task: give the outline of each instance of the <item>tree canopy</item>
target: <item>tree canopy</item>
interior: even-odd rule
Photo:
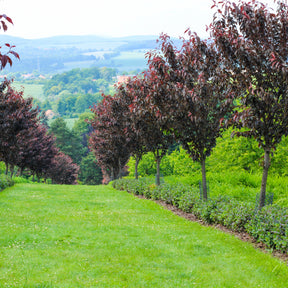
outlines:
[[[266,190],[266,185],[271,154],[284,135],[288,135],[288,99],[287,56],[288,48],[287,44],[288,36],[288,5],[279,0],[277,9],[273,10],[262,3],[257,1],[245,2],[241,0],[237,3],[213,1],[217,11],[214,16],[213,22],[210,26],[211,34],[223,58],[223,65],[230,71],[234,81],[234,90],[237,91],[241,106],[235,114],[234,119],[238,127],[245,127],[246,131],[237,134],[255,138],[264,151],[264,162],[260,201],[260,208],[264,206]]]

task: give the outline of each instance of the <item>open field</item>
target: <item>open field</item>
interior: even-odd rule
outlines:
[[[24,96],[25,98],[32,97],[41,101],[44,101],[45,99],[43,92],[43,85],[41,84],[30,84],[14,81],[12,86],[18,91],[22,91],[24,87]]]
[[[73,127],[75,123],[78,119],[79,118],[65,118],[64,120],[66,123],[67,127],[71,130]]]
[[[30,184],[19,184],[0,193],[0,287],[149,287],[278,287],[287,287],[288,279],[288,266],[267,254],[257,251],[249,243],[244,243],[232,236],[209,227],[204,227],[178,217],[151,201],[136,198],[126,192],[117,191],[109,186],[78,186]]]

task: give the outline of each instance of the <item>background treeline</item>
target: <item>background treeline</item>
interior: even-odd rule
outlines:
[[[54,112],[63,117],[76,117],[87,110],[91,106],[96,103],[102,98],[101,94],[106,93],[113,90],[113,83],[115,83],[116,70],[108,68],[96,68],[74,69],[70,71],[55,75],[50,79],[46,81],[43,87],[44,101],[36,101],[35,103],[43,110],[47,110],[52,109]]]
[[[50,80],[46,82],[43,88],[44,94],[47,97],[55,97],[59,95],[67,92],[72,94],[79,93],[90,93],[92,94],[101,91],[106,92],[113,79],[116,75],[116,70],[109,68],[101,68],[96,67],[92,68],[80,69],[75,69],[59,74],[54,75]]]

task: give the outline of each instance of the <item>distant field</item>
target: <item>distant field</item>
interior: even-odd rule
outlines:
[[[146,49],[141,50],[125,51],[121,51],[119,56],[113,57],[109,58],[111,59],[105,60],[104,58],[104,54],[114,53],[114,51],[107,50],[90,52],[85,53],[85,55],[92,55],[94,56],[99,60],[95,61],[90,61],[92,65],[98,65],[103,66],[107,65],[117,69],[120,71],[128,71],[141,69],[144,70],[147,66],[147,60],[145,57]],[[65,63],[65,68],[71,68],[76,66],[74,65],[79,65],[80,69],[85,63],[87,65],[89,61],[84,62],[84,61],[80,62],[75,62]]]
[[[94,60],[90,60],[88,61],[82,61],[66,62],[64,64],[64,68],[57,71],[58,73],[62,73],[68,70],[73,70],[71,69],[79,68],[81,69],[93,66],[93,65],[95,62]]]
[[[193,287],[210,288],[240,287],[287,288],[288,278],[288,268],[285,263],[273,258],[268,254],[255,250],[251,244],[243,242],[229,234],[182,219],[152,201],[137,198],[124,191],[116,191],[110,186],[101,186],[25,184],[18,184],[1,192],[0,199],[0,287],[62,288],[79,287],[118,287],[134,287],[189,288]]]
[[[44,101],[45,99],[43,92],[43,85],[41,84],[29,84],[23,83],[16,81],[14,81],[12,86],[16,89],[20,91],[21,90],[24,88],[24,96],[25,98],[32,97],[41,101]]]
[[[121,70],[129,71],[130,70],[143,69],[143,70],[147,68],[147,60],[145,57],[145,53],[147,52],[141,52],[137,50],[135,51],[123,52],[118,56],[113,58],[113,62],[118,69]]]
[[[79,118],[67,118],[69,119],[64,119],[68,128],[71,129],[73,128],[75,121],[79,120],[77,119]]]
[[[115,52],[111,51],[108,51],[110,50],[105,51],[106,50],[102,51],[97,51],[84,53],[84,55],[86,55],[90,56],[90,55],[94,56],[99,59],[104,59],[104,55],[107,54],[111,54]]]

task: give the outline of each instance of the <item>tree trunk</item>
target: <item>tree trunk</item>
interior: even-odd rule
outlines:
[[[120,158],[119,157],[118,164],[119,168],[117,169],[119,169],[118,178],[121,179],[122,179],[122,167]]]
[[[136,157],[135,168],[135,179],[138,179],[138,167],[139,161],[138,157]]]
[[[9,164],[6,162],[5,161],[6,170],[5,171],[5,175],[8,175],[9,168]]]
[[[207,189],[206,174],[205,159],[202,159],[201,162],[202,174],[202,178],[203,194],[203,198],[206,202],[208,198],[207,195]]]
[[[10,174],[11,172],[10,178],[12,179],[14,172],[14,165],[10,165]]]
[[[156,160],[157,166],[156,181],[156,185],[159,186],[160,184],[160,165],[161,159],[159,155],[157,155]]]
[[[111,168],[110,181],[116,180],[114,178],[114,168],[113,167]]]
[[[270,166],[270,149],[266,149],[268,150],[265,150],[264,158],[264,162],[262,178],[260,195],[259,204],[259,209],[261,209],[265,206],[266,192],[266,188],[268,175],[268,171]]]

